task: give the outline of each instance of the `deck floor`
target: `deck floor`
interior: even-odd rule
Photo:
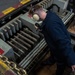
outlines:
[[[4,10],[17,4],[17,2],[18,4],[20,0],[0,0],[0,12]]]

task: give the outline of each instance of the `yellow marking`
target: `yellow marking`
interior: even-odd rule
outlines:
[[[14,10],[16,9],[14,7],[10,7],[5,10],[1,12],[6,15],[7,14],[13,11]]]
[[[6,71],[10,69],[1,59],[0,62],[0,71],[1,73],[5,73]]]
[[[24,4],[25,4],[31,1],[29,0],[23,0],[19,3]]]

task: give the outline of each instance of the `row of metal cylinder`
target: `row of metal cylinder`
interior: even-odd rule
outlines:
[[[15,53],[18,57],[21,57],[21,55],[23,55],[23,54],[26,55],[27,52],[29,52],[30,50],[32,50],[33,46],[35,46],[35,43],[38,41],[37,39],[39,39],[41,37],[33,33],[34,33],[27,29],[24,29],[24,31],[20,31],[19,33],[18,32],[16,36],[14,36],[14,39],[12,38],[10,39],[10,41],[7,41],[8,44],[11,45],[15,49]],[[28,35],[31,34],[31,35]],[[26,33],[26,32],[28,32]],[[32,35],[32,36],[31,36]],[[34,36],[34,37],[33,37]]]
[[[50,7],[51,3],[52,5],[53,0],[44,0],[39,3],[38,4],[42,6],[42,7],[46,9],[46,8]]]
[[[12,70],[18,75],[27,75],[26,69],[25,71],[23,68],[16,67],[18,66],[13,62],[9,61],[7,57],[3,56],[0,55],[0,60],[4,61],[2,62],[4,63]]]
[[[15,55],[19,58],[24,55],[26,55],[29,51],[33,49],[33,46],[34,48],[36,44],[40,38],[40,36],[34,33],[27,28],[23,26],[23,25],[20,19],[17,19],[11,23],[8,24],[10,25],[7,25],[1,29],[0,35],[1,39],[2,39],[7,42],[11,47],[12,45],[12,47],[14,50]]]
[[[58,16],[62,19],[63,19],[64,22],[69,18],[72,13],[71,13],[66,10],[62,10],[61,8],[60,12],[57,12]],[[44,0],[38,3],[38,4],[42,6],[42,7],[46,9],[52,5],[53,1],[54,0]],[[54,12],[56,12],[56,8],[55,8],[51,10]]]
[[[8,25],[7,23],[6,26],[1,29],[0,35],[3,40],[6,41],[6,39],[9,39],[11,35],[12,37],[13,35],[14,34],[22,28],[21,20],[20,19],[16,19],[16,20]]]

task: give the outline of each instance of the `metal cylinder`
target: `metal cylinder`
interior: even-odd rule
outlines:
[[[13,23],[17,31],[19,31],[19,26],[17,22],[15,20]]]
[[[35,42],[38,40],[28,34],[22,31],[20,31],[21,34],[30,39],[34,41]]]
[[[13,42],[18,45],[21,49],[26,50],[28,50],[28,48],[24,46],[20,43],[15,40],[16,39],[11,39],[12,41]],[[23,50],[23,52],[24,52],[24,51]]]
[[[34,33],[27,28],[24,28],[24,31],[29,34],[36,38],[40,38],[40,36]]]
[[[14,25],[12,24],[8,25],[11,27],[13,33],[16,33],[16,29]]]
[[[19,53],[15,52],[14,53],[16,56],[16,58],[20,58],[21,56]]]
[[[22,25],[21,20],[17,19],[16,22],[18,23],[20,30],[22,27]]]
[[[9,35],[12,36],[13,35],[12,32],[11,28],[8,26],[7,25],[5,29],[7,29]]]
[[[6,41],[6,39],[3,33],[4,32],[0,32],[0,36],[3,41]]]
[[[20,38],[16,36],[14,36],[17,41],[21,41],[19,42],[25,45],[23,46],[26,46],[30,48],[31,48],[31,45],[24,41]]]
[[[4,34],[7,39],[9,39],[9,35],[7,30],[5,29],[3,29]]]
[[[25,53],[21,50],[21,49],[16,46],[14,46],[16,45],[11,42],[7,41],[7,43],[13,47],[16,51],[18,55],[21,55]]]
[[[22,38],[25,42],[26,41],[32,45],[34,45],[34,42],[29,39],[18,33],[18,37]]]

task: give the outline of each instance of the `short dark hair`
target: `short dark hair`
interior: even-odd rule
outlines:
[[[38,4],[34,6],[31,6],[30,10],[29,8],[29,14],[33,15],[35,11],[41,9],[42,7],[42,6]]]

